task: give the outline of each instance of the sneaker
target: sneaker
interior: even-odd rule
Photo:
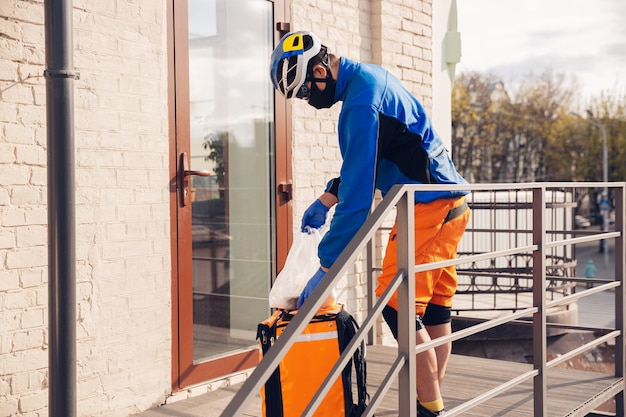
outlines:
[[[417,401],[417,408],[418,414],[417,412],[418,417],[431,417],[444,416],[444,410],[443,410],[436,412],[431,411],[425,408]]]

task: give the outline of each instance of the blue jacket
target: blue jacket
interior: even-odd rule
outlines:
[[[330,181],[326,190],[336,195],[338,200],[329,230],[320,243],[318,251],[322,267],[330,267],[366,220],[372,205],[375,189],[381,190],[383,196],[396,184],[467,184],[456,170],[441,139],[433,129],[429,118],[420,102],[389,72],[376,65],[360,63],[341,57],[334,100],[343,102],[338,122],[339,147],[343,160],[339,178]],[[415,193],[416,202],[429,202],[442,198],[454,198],[468,193],[464,191],[428,191]]]

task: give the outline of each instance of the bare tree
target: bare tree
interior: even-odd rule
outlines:
[[[577,86],[576,80],[569,81],[562,75],[549,70],[537,76],[530,74],[515,84],[515,89],[509,92],[498,78],[491,74],[469,73],[461,74],[456,80],[452,98],[453,144],[453,157],[461,173],[472,182],[530,182],[537,181],[600,180],[594,173],[599,172],[600,132],[592,125],[571,114]],[[625,96],[608,95],[594,103],[595,114],[606,124],[610,137],[609,145],[612,150],[610,159],[611,180],[622,180],[626,177]]]

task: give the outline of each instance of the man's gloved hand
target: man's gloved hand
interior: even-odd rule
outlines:
[[[308,282],[299,297],[297,304],[297,308],[299,309],[307,298],[309,297],[316,287],[326,274],[326,272],[320,267],[318,270]]]
[[[325,205],[317,198],[306,210],[303,215],[301,229],[302,232],[306,232],[307,227],[318,229],[322,227],[326,221],[327,214],[330,209]]]

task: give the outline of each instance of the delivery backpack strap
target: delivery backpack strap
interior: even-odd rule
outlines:
[[[268,379],[265,384],[266,400],[266,408],[268,412],[267,417],[283,417],[282,394],[279,366],[276,369]],[[270,317],[259,324],[257,330],[257,338],[260,342],[263,355],[265,355],[276,340],[276,332],[277,322],[283,317],[283,312],[277,309]]]
[[[360,345],[355,351],[351,360],[342,373],[346,411],[346,416],[353,417],[357,417],[361,416],[367,406],[366,402],[368,397],[367,390],[366,375],[365,344],[363,340]],[[358,331],[359,327],[354,317],[342,309],[337,315],[337,323],[340,351],[343,351],[351,341]],[[355,404],[352,397],[352,363],[354,366],[357,385],[357,403]]]

